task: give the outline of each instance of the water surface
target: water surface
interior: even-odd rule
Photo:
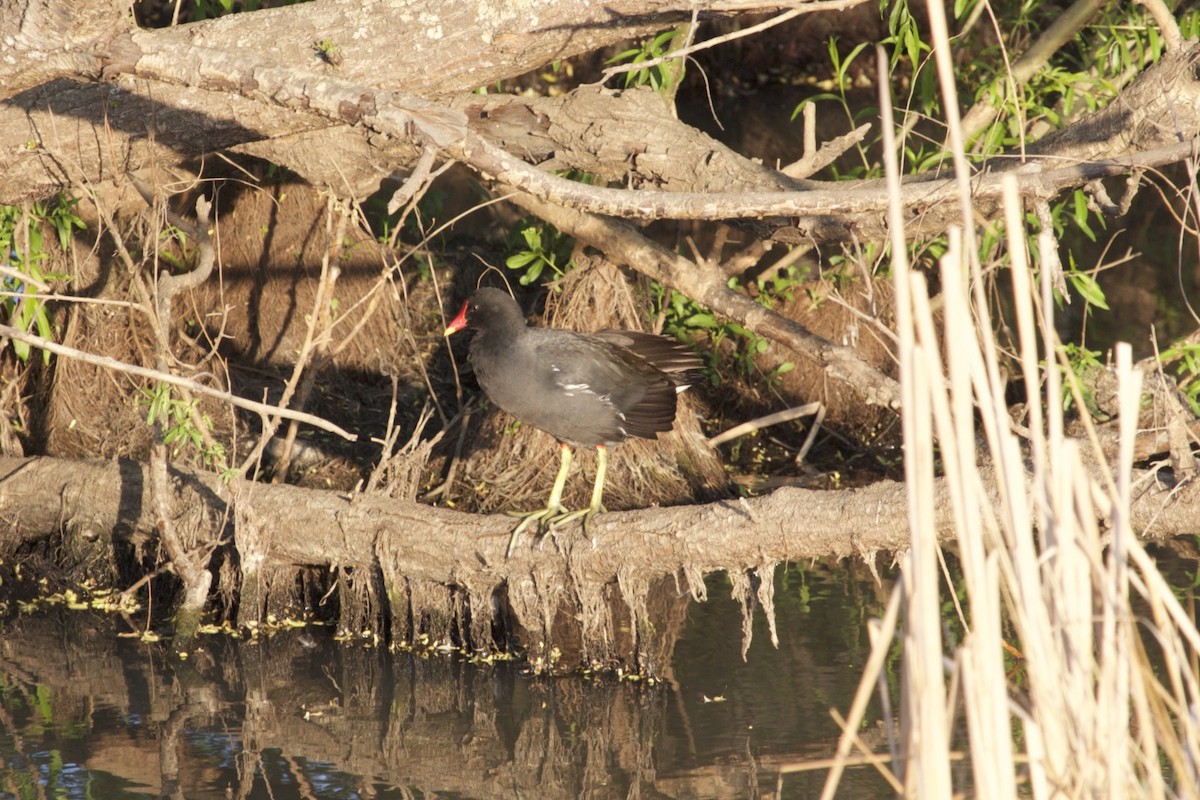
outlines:
[[[830,757],[839,732],[828,709],[847,709],[866,653],[866,615],[878,613],[881,591],[868,579],[841,572],[781,567],[776,578],[779,650],[772,648],[764,618],[758,613],[746,662],[741,659],[741,614],[720,574],[709,579],[710,601],[692,606],[670,670],[660,684],[578,676],[533,679],[511,663],[478,666],[452,655],[417,655],[336,643],[325,627],[290,631],[253,643],[222,636],[205,637],[202,652],[181,663],[164,646],[115,636],[128,621],[63,610],[19,617],[4,626],[0,653],[0,798],[312,798],[669,797],[673,798],[810,797],[819,792],[825,771],[793,771],[808,761]],[[856,768],[843,781],[840,797],[890,797],[886,785],[868,768]]]

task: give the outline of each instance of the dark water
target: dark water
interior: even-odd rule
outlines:
[[[741,659],[741,617],[720,575],[710,581],[710,602],[693,605],[668,678],[659,687],[585,677],[530,678],[511,664],[476,666],[448,654],[427,657],[334,643],[324,628],[285,632],[256,644],[206,636],[203,652],[181,664],[163,646],[115,636],[128,622],[69,610],[20,617],[4,626],[0,654],[0,797],[25,798],[320,798],[613,797],[672,798],[813,797],[820,791],[825,771],[796,771],[804,762],[831,756],[839,732],[828,709],[847,709],[866,653],[865,620],[879,611],[882,589],[851,574],[793,567],[779,570],[776,596],[780,645],[775,651],[760,613],[746,662]],[[842,797],[892,796],[870,768],[854,768],[842,782]]]

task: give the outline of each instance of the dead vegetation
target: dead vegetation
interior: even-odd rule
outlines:
[[[87,66],[2,67],[16,94],[0,109],[0,141],[35,141],[27,157],[4,164],[0,195],[16,202],[69,186],[86,197],[87,232],[54,265],[56,342],[3,325],[10,343],[23,342],[56,354],[51,365],[4,354],[3,483],[6,554],[53,544],[134,594],[180,592],[180,647],[206,611],[245,627],[306,612],[336,594],[339,630],[396,644],[455,647],[478,657],[518,648],[537,672],[586,666],[659,674],[669,658],[688,600],[705,600],[704,575],[725,569],[746,619],[762,609],[773,633],[773,577],[780,561],[810,558],[861,558],[868,564],[909,549],[857,713],[904,619],[906,743],[933,747],[930,762],[903,748],[891,773],[924,796],[950,796],[943,657],[951,651],[965,703],[977,788],[1014,796],[1010,728],[1025,726],[1034,795],[1067,785],[1082,796],[1107,785],[1162,796],[1149,767],[1163,752],[1190,787],[1194,765],[1183,754],[1198,737],[1180,710],[1195,703],[1190,678],[1160,684],[1136,657],[1129,596],[1155,609],[1162,650],[1186,665],[1196,654],[1194,627],[1188,630],[1134,538],[1195,533],[1195,418],[1164,378],[1139,410],[1135,374],[1125,354],[1113,385],[1093,384],[1116,413],[1107,427],[1090,419],[1081,386],[1074,397],[1084,433],[1065,437],[1058,372],[1037,357],[1056,353],[1052,290],[1064,281],[1054,241],[1043,239],[1040,289],[1020,263],[1026,214],[1045,224],[1049,200],[1064,188],[1086,187],[1096,208],[1117,212],[1101,179],[1189,159],[1200,129],[1195,43],[1180,39],[1124,94],[1021,168],[1005,158],[974,174],[949,119],[951,169],[926,173],[900,184],[814,182],[808,170],[854,145],[854,137],[812,147],[779,170],[736,154],[673,116],[658,94],[583,87],[557,98],[479,95],[471,91],[577,49],[597,48],[688,16],[671,10],[599,20],[587,4],[553,4],[537,24],[511,19],[488,30],[467,64],[461,36],[480,34],[456,9],[445,20],[450,41],[395,55],[391,34],[346,17],[361,12],[326,2],[178,30],[131,30],[118,3],[85,3],[100,22],[58,33]],[[492,268],[503,273],[503,233],[530,212],[575,240],[576,267],[544,293],[542,323],[585,330],[662,323],[644,312],[654,282],[774,344],[742,365],[779,379],[696,393],[676,430],[661,441],[616,449],[607,495],[613,512],[592,523],[595,544],[566,529],[543,548],[502,557],[511,521],[497,513],[540,504],[555,463],[553,441],[488,410],[442,336],[445,315]],[[741,421],[817,398],[830,408],[830,460],[877,456],[903,433],[907,480],[823,493],[781,488],[765,497],[737,499],[704,424],[733,408]],[[967,567],[969,639],[959,650],[939,640],[937,541],[955,538]],[[831,278],[811,273],[788,302],[757,302],[755,279],[842,238],[853,268]],[[995,619],[1019,619],[1017,636],[1042,675],[1068,675],[1071,690],[1008,685]],[[903,259],[911,238],[955,226],[940,275],[939,300]],[[72,102],[119,145],[62,155],[70,143],[54,125]],[[445,165],[472,171],[435,230],[419,206]],[[343,66],[321,63],[294,42],[364,30]],[[363,202],[383,174],[401,214],[391,231],[372,230]],[[640,225],[638,219],[725,220],[700,244]],[[973,238],[1004,209],[1011,242],[981,265]],[[996,343],[995,272],[1024,282],[1004,306],[1017,333]],[[64,85],[45,110],[30,95],[97,74],[112,82],[87,85],[101,102]],[[440,225],[463,214],[498,224],[452,241]],[[1024,393],[1024,415],[1010,418],[998,353]],[[216,254],[214,274],[174,297],[171,282]],[[1123,754],[1126,762],[1093,772],[1072,767],[1070,757]],[[54,40],[43,17],[26,17],[21,32]],[[303,179],[281,178],[246,153],[289,166]],[[589,481],[571,478],[567,503],[579,505]],[[180,156],[237,151],[219,166]],[[598,184],[565,180],[564,170],[589,170]],[[866,257],[869,242],[891,236],[891,249]],[[519,57],[499,44],[516,36],[529,47]],[[696,341],[734,360],[733,345]],[[396,81],[380,85],[383,51]],[[145,137],[141,117],[156,119],[155,137]],[[161,393],[168,377],[181,389],[167,400]]]

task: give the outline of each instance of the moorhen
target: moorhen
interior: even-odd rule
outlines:
[[[469,327],[476,331],[467,356],[479,384],[492,403],[524,423],[553,435],[560,443],[561,462],[546,508],[524,516],[510,538],[505,557],[510,555],[520,533],[535,522],[539,533],[582,516],[584,531],[591,516],[602,510],[602,495],[607,465],[607,448],[630,437],[657,438],[658,433],[671,430],[676,412],[676,395],[694,383],[704,362],[680,341],[644,332],[607,330],[591,334],[528,327],[517,301],[497,288],[482,288],[469,297],[445,331],[446,336]],[[569,513],[560,502],[572,458],[572,446],[597,448],[597,471],[590,504],[587,508]]]

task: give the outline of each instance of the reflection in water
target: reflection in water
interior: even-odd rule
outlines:
[[[118,798],[157,796],[200,798],[623,797],[735,798],[742,797],[809,797],[819,791],[824,771],[792,772],[793,764],[830,755],[838,732],[827,710],[847,707],[866,648],[865,615],[877,611],[876,588],[868,582],[793,569],[779,571],[776,597],[781,649],[772,650],[765,630],[757,630],[747,663],[740,658],[741,617],[719,575],[710,582],[710,602],[693,606],[666,687],[574,677],[529,680],[511,665],[477,667],[449,657],[430,658],[334,644],[320,629],[279,634],[256,645],[213,636],[189,662],[173,661],[162,647],[116,638],[113,621],[70,612],[23,617],[7,625],[0,648],[0,797]],[[883,782],[864,770],[842,783],[843,796],[890,797]]]

